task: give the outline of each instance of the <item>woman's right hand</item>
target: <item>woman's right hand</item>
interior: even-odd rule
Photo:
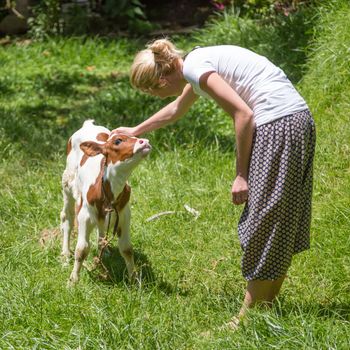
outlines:
[[[112,129],[111,135],[115,133],[122,134],[124,134],[128,136],[137,136],[136,133],[136,128],[134,127],[119,127],[113,130]]]
[[[232,201],[235,205],[239,205],[244,203],[247,201],[248,197],[248,184],[247,180],[243,177],[238,175],[234,181],[232,185],[231,191],[232,195]]]

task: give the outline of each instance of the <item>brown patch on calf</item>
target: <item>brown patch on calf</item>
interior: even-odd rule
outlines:
[[[106,199],[107,203],[113,203],[114,199],[114,197],[109,180],[105,180],[103,183],[104,189],[103,187],[104,193],[105,197],[106,195],[105,201]]]
[[[111,163],[114,164],[119,161],[123,161],[131,157],[132,159],[134,146],[138,139],[133,138],[123,135],[114,134],[110,140],[105,144],[105,151],[107,159],[107,164]],[[123,141],[118,145],[115,144],[115,142],[118,138]]]
[[[72,142],[70,137],[69,139],[66,146],[66,152],[67,156],[68,156],[72,149]]]
[[[88,155],[84,153],[81,159],[80,164],[81,167],[84,165],[89,157]]]
[[[88,248],[84,249],[77,249],[75,252],[75,259],[79,262],[80,262],[84,261],[87,256],[88,256],[89,250]]]
[[[99,133],[98,135],[97,133],[96,139],[97,141],[106,142],[108,140],[109,136],[109,134],[105,133]]]
[[[94,184],[90,186],[88,191],[87,194],[87,200],[90,205],[95,205],[97,209],[98,213],[98,218],[102,220],[105,216],[104,209],[103,211],[104,198],[102,190],[102,180],[105,161],[104,157],[101,161],[100,166],[100,171],[98,175]]]
[[[122,210],[126,205],[129,202],[131,193],[131,188],[127,183],[124,187],[123,191],[121,192],[117,198],[115,205],[115,207],[118,212]]]
[[[89,204],[96,207],[98,214],[98,219],[104,219],[106,214],[106,209],[111,205],[115,211],[120,212],[130,200],[131,190],[130,186],[126,184],[123,189],[114,202],[114,197],[112,191],[110,183],[108,180],[104,181],[104,191],[102,187],[102,183],[104,168],[105,160],[102,158],[100,166],[100,171],[96,179],[95,184],[91,185],[87,193],[87,200]]]

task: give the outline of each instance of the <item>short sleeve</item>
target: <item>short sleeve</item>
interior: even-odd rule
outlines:
[[[210,59],[203,57],[203,49],[196,49],[188,54],[184,62],[183,69],[184,78],[190,83],[193,88],[194,92],[199,95],[208,98],[212,98],[208,94],[201,89],[199,83],[200,77],[204,74],[210,72],[214,72],[218,70],[214,66]]]

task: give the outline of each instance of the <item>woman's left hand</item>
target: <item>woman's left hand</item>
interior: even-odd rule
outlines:
[[[238,205],[242,204],[246,202],[248,198],[248,185],[247,180],[243,177],[238,175],[234,181],[232,185],[232,190],[231,188],[232,196],[232,200],[234,204]]]
[[[111,134],[115,133],[118,134],[118,133],[127,135],[128,136],[137,136],[136,133],[136,131],[134,127],[119,127],[113,130],[112,130]]]

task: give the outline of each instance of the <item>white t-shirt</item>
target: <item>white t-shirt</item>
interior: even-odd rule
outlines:
[[[283,71],[270,62],[268,59],[251,51],[237,46],[227,45],[196,48],[186,56],[183,66],[183,73],[185,78],[192,86],[195,93],[205,97],[210,98],[210,96],[201,89],[199,85],[199,79],[204,73],[214,71],[228,83],[248,105],[253,110],[256,126],[262,125],[291,114],[304,110],[308,108],[307,104],[293,86]]]

